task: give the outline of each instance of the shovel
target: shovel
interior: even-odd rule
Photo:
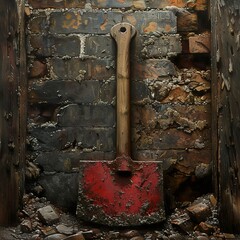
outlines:
[[[79,198],[77,208],[77,214],[80,219],[96,223],[112,226],[135,226],[145,224],[151,224],[163,221],[165,217],[163,194],[163,184],[162,161],[136,161],[131,159],[130,132],[130,70],[129,57],[130,43],[136,32],[135,28],[131,24],[125,23],[120,23],[113,26],[111,30],[111,36],[115,39],[117,46],[117,114],[116,137],[116,159],[112,160],[81,161],[79,166],[80,170],[79,179]]]

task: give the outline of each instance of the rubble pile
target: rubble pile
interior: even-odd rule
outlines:
[[[90,240],[94,239],[105,240],[110,240],[114,239],[123,240],[209,240],[240,239],[236,236],[232,234],[222,233],[218,227],[217,210],[217,202],[215,198],[212,194],[205,195],[197,199],[193,202],[185,202],[177,204],[178,206],[173,213],[169,215],[164,223],[152,226],[148,226],[121,228],[109,228],[105,226],[95,226],[82,222],[71,214],[67,213],[51,204],[45,197],[37,197],[31,193],[24,196],[24,207],[19,213],[20,224],[16,227],[0,229],[0,240],[7,240],[19,239],[24,240]]]

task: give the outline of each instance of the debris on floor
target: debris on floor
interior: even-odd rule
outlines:
[[[24,196],[24,207],[19,213],[20,224],[18,226],[9,228],[0,228],[0,240],[15,240],[13,239],[25,240],[110,240],[116,239],[121,240],[206,240],[240,239],[240,238],[232,234],[226,233],[222,233],[218,227],[217,204],[216,200],[212,194],[208,194],[196,199],[193,203],[189,202],[179,203],[177,207],[164,223],[158,225],[127,228],[111,228],[104,226],[88,224],[80,221],[74,216],[54,206],[44,197],[39,198],[31,193]]]

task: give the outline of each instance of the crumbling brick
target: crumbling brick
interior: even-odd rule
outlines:
[[[206,10],[207,6],[207,0],[196,0],[192,2],[191,2],[187,0],[160,0],[162,1],[156,0],[150,0],[147,2],[147,6],[151,8],[160,8],[158,9],[164,8],[168,6],[175,6],[181,8],[187,7],[192,8],[196,10],[200,10],[202,11]]]
[[[115,123],[115,109],[113,106],[109,105],[85,105],[69,104],[59,109],[56,114],[57,114],[57,121],[59,126],[68,127],[86,126],[89,127],[93,126],[98,127],[112,127]]]
[[[135,62],[134,68],[133,71],[133,78],[136,80],[147,80],[145,79],[152,80],[156,80],[161,77],[172,76],[176,74],[176,70],[174,65],[170,60],[164,59],[156,60],[158,59],[150,59],[142,62]]]
[[[115,72],[116,71],[112,68],[114,67],[114,62],[108,59],[90,59],[70,58],[66,59],[62,58],[55,58],[49,61],[52,68],[50,73],[51,75],[51,79],[57,79],[76,80],[80,81],[85,80],[107,80],[113,76]]]
[[[99,88],[100,86],[98,81],[91,81],[93,80],[83,81],[80,83],[76,81],[64,81],[52,80],[54,81],[38,82],[33,82],[31,86],[30,85],[29,100],[31,102],[39,103],[43,102],[53,104],[59,104],[64,102],[83,103],[88,103],[97,101],[99,96]]]
[[[206,220],[211,214],[211,212],[210,208],[207,204],[203,203],[199,202],[201,203],[195,204],[187,208],[187,212],[188,211],[191,218],[195,221],[199,222],[199,223]]]
[[[31,35],[29,40],[28,47],[28,52],[31,53],[31,52],[35,55],[39,55],[45,57],[53,56],[60,57],[66,56],[77,57],[80,55],[80,38],[77,36],[63,36],[41,35]]]
[[[202,34],[196,35],[189,37],[189,52],[192,53],[209,53],[211,49],[211,45],[210,34],[208,33],[204,33]]]

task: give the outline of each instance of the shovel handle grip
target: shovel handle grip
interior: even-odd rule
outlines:
[[[111,36],[115,39],[117,47],[117,71],[116,75],[117,81],[117,110],[116,139],[116,146],[117,156],[125,155],[130,156],[131,152],[130,127],[130,58],[130,43],[132,39],[136,33],[136,29],[131,24],[127,23],[118,23],[111,28]]]

